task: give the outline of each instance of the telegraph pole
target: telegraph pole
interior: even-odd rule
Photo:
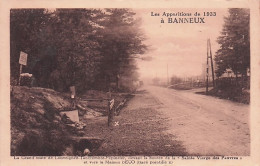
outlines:
[[[211,47],[210,38],[209,40],[208,38],[209,42],[210,55],[211,63],[212,75],[213,87],[215,87],[215,83],[214,74],[213,62],[212,57]]]
[[[208,48],[209,50],[208,46],[209,40],[207,40],[207,59],[206,72],[206,95],[208,92],[208,79],[209,75],[208,70],[209,67],[208,62]]]
[[[209,64],[208,60],[210,57],[211,63],[212,77],[213,87],[215,87],[215,82],[214,73],[213,62],[212,55],[211,46],[210,39],[207,39],[207,63],[206,74],[207,78],[206,83],[206,94],[208,93],[209,81]]]

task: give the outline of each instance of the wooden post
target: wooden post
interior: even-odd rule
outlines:
[[[110,116],[110,100],[108,100],[108,126],[110,126],[111,119]]]
[[[110,88],[109,86],[108,99],[108,125],[109,127],[112,120],[111,119],[111,111],[110,107],[111,93]]]
[[[109,125],[113,122],[114,116],[114,109],[115,111],[114,106],[115,100],[113,99],[111,100],[109,100],[108,103],[108,108],[109,106],[108,111],[108,126],[111,126]]]
[[[208,92],[208,76],[209,78],[208,70],[209,66],[208,65],[208,39],[207,42],[207,60],[206,73],[206,95]]]
[[[209,38],[209,43],[210,55],[211,63],[212,75],[213,87],[215,87],[215,83],[214,74],[213,62],[212,58],[211,45],[210,40]]]
[[[76,91],[75,86],[70,86],[71,98],[72,106],[74,110],[76,107],[76,98],[75,100],[76,95]]]
[[[19,77],[18,85],[20,86],[21,79],[22,67],[24,65],[20,64],[20,68]]]
[[[27,56],[29,56],[25,53],[21,51],[20,53],[19,62],[20,66],[19,79],[18,84],[20,87],[21,77],[22,69],[22,65],[25,65],[26,67],[27,63]]]

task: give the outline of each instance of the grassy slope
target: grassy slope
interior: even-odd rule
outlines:
[[[71,135],[65,124],[61,122],[61,118],[58,111],[70,107],[70,104],[64,95],[49,89],[39,88],[17,87],[13,87],[11,94],[11,155],[61,155],[65,149],[69,141],[68,135]]]

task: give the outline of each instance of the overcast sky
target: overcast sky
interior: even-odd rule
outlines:
[[[216,42],[217,37],[220,35],[224,21],[224,16],[228,14],[227,9],[208,9],[210,10],[202,9],[136,9],[137,15],[141,17],[143,21],[142,28],[148,38],[145,42],[146,44],[151,45],[152,49],[147,55],[152,56],[154,60],[150,61],[138,61],[141,77],[155,77],[156,75],[159,77],[167,77],[167,63],[169,76],[173,75],[182,76],[196,76],[202,74],[202,63],[206,63],[207,38],[210,38],[212,47],[213,56],[219,47],[219,46]],[[216,12],[217,16],[205,17],[205,24],[181,24],[167,23],[167,17],[162,16],[163,12],[173,13],[180,12],[189,13],[193,14],[198,11],[202,15],[204,11],[209,11]],[[160,13],[160,16],[151,16],[151,12],[156,13]],[[165,24],[160,23],[162,17],[165,21]]]

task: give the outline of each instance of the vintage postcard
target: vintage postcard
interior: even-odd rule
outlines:
[[[1,5],[1,99],[1,165],[172,165],[260,165],[259,150],[260,146],[259,127],[260,66],[259,37],[260,32],[259,1],[240,0],[235,2],[231,0],[193,1],[162,0],[140,1],[52,1],[52,3],[43,1],[3,1]]]

